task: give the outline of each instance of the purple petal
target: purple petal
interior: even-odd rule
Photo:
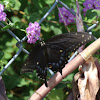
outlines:
[[[6,20],[6,16],[7,16],[5,12],[0,12],[0,21],[5,21]]]
[[[0,5],[0,12],[3,12],[4,11],[4,7],[1,3]]]
[[[58,14],[59,18],[59,22],[64,23],[65,26],[73,22],[74,22],[75,15],[74,17],[68,10],[63,7],[61,8],[59,8],[59,13]],[[72,11],[74,11],[73,8]]]

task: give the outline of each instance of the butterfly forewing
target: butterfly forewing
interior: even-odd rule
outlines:
[[[94,38],[91,34],[90,36],[87,32],[71,32],[73,33],[68,33],[57,35],[46,41],[46,46],[51,48],[55,48],[64,49],[65,50],[66,49],[71,50],[76,49],[73,47],[80,47],[82,44],[87,43],[92,40],[94,40]]]

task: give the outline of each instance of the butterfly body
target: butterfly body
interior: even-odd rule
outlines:
[[[91,34],[90,36],[87,32],[76,32],[78,33],[72,32],[74,33],[69,33],[57,35],[46,41],[44,42],[46,43],[39,44],[34,46],[34,47],[30,53],[30,54],[27,60],[22,69],[22,73],[29,72],[33,72],[33,70],[37,70],[36,71],[38,75],[41,79],[45,80],[45,84],[46,83],[47,69],[47,67],[51,68],[52,70],[56,72],[59,71],[62,75],[62,69],[65,65],[68,57],[68,52],[71,52],[76,50],[82,45],[89,42],[89,41],[94,40],[94,38]]]

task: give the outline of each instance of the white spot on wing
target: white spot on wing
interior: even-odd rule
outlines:
[[[85,42],[87,41],[85,40],[84,40]]]
[[[77,35],[77,33],[74,34]]]
[[[90,39],[89,37],[88,40]]]
[[[37,66],[39,63],[40,62],[37,62]]]
[[[84,37],[84,35],[81,36]]]
[[[75,51],[75,48],[74,49]]]
[[[63,50],[60,50],[60,52],[63,52]]]

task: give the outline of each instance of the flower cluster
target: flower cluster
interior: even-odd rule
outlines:
[[[28,28],[27,26],[26,31],[28,34],[27,36],[28,38],[27,42],[29,43],[33,43],[33,44],[38,40],[39,40],[40,35],[40,31],[41,27],[40,27],[38,22],[31,23],[30,21]]]
[[[83,6],[86,8],[83,8],[84,15],[86,15],[87,10],[90,9],[95,9],[100,10],[100,0],[86,0],[83,4]]]
[[[0,21],[5,21],[6,20],[6,16],[7,16],[5,12],[2,11],[4,11],[4,7],[1,3],[0,6]]]
[[[59,14],[58,12],[59,18],[59,22],[64,23],[65,26],[69,25],[71,23],[75,22],[74,18],[76,17],[66,9],[63,7],[61,8],[59,8]],[[73,12],[73,9],[72,10]]]

